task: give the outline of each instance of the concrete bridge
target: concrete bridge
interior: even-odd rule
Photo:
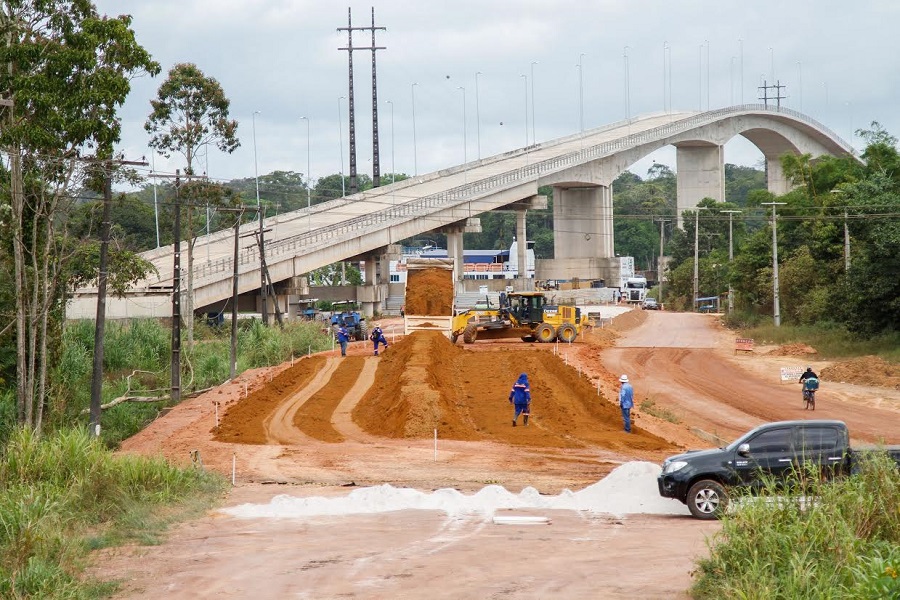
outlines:
[[[554,258],[537,261],[536,270],[538,279],[604,279],[611,285],[618,285],[618,261],[614,252],[612,181],[632,164],[664,146],[676,146],[677,206],[679,215],[706,197],[724,201],[724,143],[740,134],[757,146],[766,159],[769,191],[781,195],[791,188],[783,176],[779,158],[786,153],[841,156],[851,153],[850,147],[826,127],[794,110],[757,105],[745,105],[698,113],[687,112],[647,115],[409,179],[278,216],[266,222],[265,258],[282,312],[289,313],[291,297],[306,294],[305,273],[341,260],[365,260],[364,284],[354,291],[366,314],[381,310],[389,292],[388,262],[399,241],[433,231],[447,234],[449,255],[462,265],[463,232],[479,230],[479,214],[498,209],[517,211],[517,240],[527,239],[525,211],[547,208],[546,198],[537,194],[539,186],[553,186]],[[198,238],[194,254],[194,305],[197,311],[221,310],[231,299],[233,271],[233,229]],[[173,245],[142,253],[160,273],[138,283],[125,299],[107,299],[107,318],[170,317],[173,273]],[[260,263],[258,248],[246,240],[239,253],[238,284],[241,310],[259,311]],[[69,318],[94,318],[97,289],[78,289],[67,310]],[[240,235],[251,234],[258,223],[242,225]],[[519,244],[519,265],[525,264],[525,244]],[[532,283],[524,280],[516,285],[526,290]],[[182,278],[186,278],[186,266],[182,260]],[[461,287],[461,273],[454,274]]]

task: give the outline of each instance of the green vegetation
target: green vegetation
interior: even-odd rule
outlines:
[[[816,472],[802,473],[800,479],[805,495],[787,496],[770,481],[761,498],[738,499],[735,510],[723,518],[722,530],[710,540],[710,557],[699,561],[693,593],[697,599],[792,600],[798,598],[875,600],[900,597],[900,473],[890,456],[881,453],[863,457],[858,474],[830,483],[823,483]]]
[[[863,337],[850,332],[842,326],[812,325],[784,325],[777,327],[770,323],[751,325],[739,318],[725,320],[729,325],[741,328],[741,336],[755,339],[759,344],[785,344],[802,342],[814,348],[821,358],[829,359],[848,358],[871,355],[877,355],[890,362],[900,362],[900,332],[888,332],[868,337]]]
[[[669,409],[657,406],[655,400],[648,398],[641,403],[640,406],[641,411],[666,421],[677,424],[681,422],[681,419],[674,412]]]
[[[161,398],[155,402],[124,402],[103,411],[101,438],[110,447],[114,447],[123,439],[132,435],[158,416],[160,410],[169,405],[167,393],[170,380],[170,331],[156,321],[148,319],[124,323],[112,322],[107,325],[104,343],[104,370],[106,377],[103,393],[104,404],[120,397]],[[50,374],[55,402],[46,417],[49,429],[64,428],[80,422],[87,426],[86,410],[90,403],[94,326],[92,320],[67,323],[62,332],[59,356]],[[319,324],[308,322],[289,323],[282,329],[264,326],[256,319],[239,322],[237,371],[279,364],[298,356],[331,348],[331,337],[322,331]],[[192,350],[183,352],[182,386],[185,394],[220,384],[230,377],[230,330],[197,325],[198,341]],[[0,442],[13,430],[15,404],[13,394],[0,394]]]
[[[113,585],[82,580],[80,573],[86,555],[92,550],[129,541],[155,543],[168,522],[209,507],[225,487],[222,479],[199,470],[176,469],[161,460],[130,456],[114,456],[82,431],[64,430],[43,439],[29,429],[16,430],[0,454],[0,598],[95,598],[112,592]],[[166,517],[161,517],[156,509],[166,505]]]

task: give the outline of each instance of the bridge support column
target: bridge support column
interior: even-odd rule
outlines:
[[[708,197],[720,201],[724,201],[724,146],[704,143],[703,145],[676,145],[676,162],[677,182],[676,186],[678,227],[683,227],[682,214],[684,210],[695,208],[701,200]]]
[[[363,275],[363,285],[357,287],[357,300],[360,305],[362,315],[367,318],[373,317],[376,312],[383,312],[384,302],[388,294],[390,249],[393,247],[389,246],[380,248],[363,256],[364,266]]]
[[[526,221],[527,209],[516,209],[516,219],[517,275],[517,282],[522,290],[526,290],[528,281],[527,260],[527,238]]]
[[[769,192],[777,196],[783,195],[789,192],[793,187],[790,181],[785,178],[779,156],[768,157],[767,155],[766,160],[767,188]]]
[[[555,187],[553,208],[554,226],[554,255],[556,259],[589,258],[607,258],[613,256],[612,201],[612,190],[605,186],[573,188]]]
[[[453,272],[454,289],[456,294],[463,290],[464,258],[463,227],[445,229],[444,231],[447,237],[447,247],[448,257],[454,259]]]

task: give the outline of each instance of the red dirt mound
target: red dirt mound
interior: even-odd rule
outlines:
[[[786,356],[812,356],[817,354],[817,352],[814,348],[802,343],[793,343],[782,345],[766,353],[767,355]]]
[[[293,366],[281,372],[268,384],[230,405],[221,420],[218,430],[213,432],[215,441],[237,443],[260,444],[268,443],[263,423],[266,418],[273,413],[281,401],[302,389],[309,383],[325,363],[326,358],[320,355],[301,359]]]
[[[452,272],[445,269],[429,268],[408,271],[407,278],[405,309],[406,313],[412,315],[443,316],[451,315],[454,295],[452,276]]]
[[[824,380],[852,383],[856,384],[889,387],[900,390],[900,365],[888,362],[877,356],[865,356],[834,364],[823,369],[820,374]]]
[[[631,435],[622,431],[621,414],[615,406],[598,394],[594,384],[551,353],[543,350],[501,348],[475,352],[452,345],[444,336],[434,332],[417,332],[399,342],[382,358],[376,373],[376,383],[354,409],[352,418],[363,429],[373,434],[393,438],[413,438],[430,437],[436,428],[440,438],[460,440],[490,440],[525,446],[568,448],[595,446],[618,449],[666,450],[674,447],[639,427]],[[511,427],[512,407],[508,401],[510,388],[521,372],[529,374],[532,394],[532,415],[528,427]]]

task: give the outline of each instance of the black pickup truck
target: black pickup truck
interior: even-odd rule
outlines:
[[[799,467],[810,463],[826,468],[831,475],[851,473],[853,469],[854,453],[850,446],[848,429],[844,422],[832,420],[799,420],[768,423],[757,427],[723,448],[699,451],[692,451],[667,458],[663,463],[658,482],[659,493],[664,497],[677,499],[686,504],[693,516],[702,519],[717,519],[727,507],[727,489],[733,487],[761,487],[763,477],[786,478]],[[884,448],[900,466],[900,446]]]

